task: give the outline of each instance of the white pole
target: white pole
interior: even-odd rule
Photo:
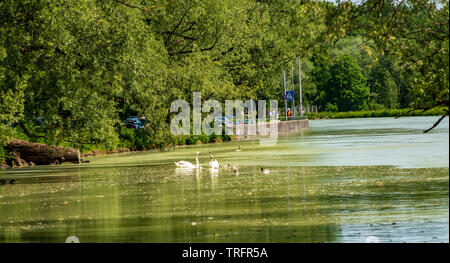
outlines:
[[[286,89],[285,72],[283,68],[282,70],[283,80],[283,84],[284,92],[283,96],[285,108],[285,120],[287,120],[287,102],[285,97],[286,95]]]
[[[298,65],[299,81],[299,89],[300,111],[300,117],[303,118],[303,108],[302,95],[301,78],[301,72],[300,55],[298,58]]]
[[[293,119],[295,119],[295,99],[294,84],[294,76],[293,65],[291,65],[291,74],[292,86],[292,90],[294,94],[293,95],[292,108],[293,106]]]

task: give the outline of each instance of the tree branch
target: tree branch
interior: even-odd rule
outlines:
[[[121,0],[115,0],[116,2],[124,5],[131,8],[135,8],[144,11],[150,11],[154,9],[160,8],[168,5],[175,1],[173,0],[168,1],[168,2],[153,6],[145,7],[144,7],[133,5]]]
[[[445,117],[449,115],[448,111],[446,111],[448,112],[441,116],[441,117],[438,121],[434,123],[434,125],[428,129],[422,132],[427,133],[439,125],[439,124]]]

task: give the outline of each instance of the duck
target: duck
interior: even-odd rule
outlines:
[[[262,166],[261,168],[261,173],[264,174],[270,174],[270,170],[268,169],[264,169]]]
[[[187,169],[196,169],[194,168],[200,169],[202,168],[200,164],[198,159],[200,154],[202,153],[198,152],[197,152],[195,157],[196,161],[196,165],[193,164],[189,162],[185,161],[183,161],[175,162],[175,165],[180,168]]]
[[[209,166],[211,169],[219,169],[220,167],[220,166],[217,160],[215,159],[214,159],[213,155],[210,155],[210,159]]]

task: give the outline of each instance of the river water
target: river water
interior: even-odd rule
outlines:
[[[256,141],[225,143],[184,147],[165,152],[142,152],[90,158],[91,163],[79,165],[44,166],[0,171],[0,178],[16,178],[16,184],[0,185],[0,242],[64,242],[68,236],[77,236],[80,242],[364,242],[369,239],[383,242],[449,242],[449,132],[448,117],[436,129],[427,134],[422,132],[433,124],[437,117],[406,117],[397,119],[389,118],[347,119],[310,121],[310,128],[299,133],[279,138],[275,146],[262,146]],[[199,150],[203,170],[185,171],[176,169],[173,162],[181,160],[195,162],[194,155]],[[238,176],[229,168],[212,173],[207,167],[210,153],[222,164],[239,165]],[[260,167],[270,169],[270,174],[261,174]],[[243,151],[235,151],[239,144]]]

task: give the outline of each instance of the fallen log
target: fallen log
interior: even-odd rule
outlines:
[[[13,139],[4,147],[15,159],[18,166],[21,166],[29,164],[35,164],[39,165],[48,164],[60,164],[64,162],[80,163],[80,155],[79,150],[75,149],[58,146],[52,146],[44,144],[38,143],[32,143],[27,141],[21,140]]]

